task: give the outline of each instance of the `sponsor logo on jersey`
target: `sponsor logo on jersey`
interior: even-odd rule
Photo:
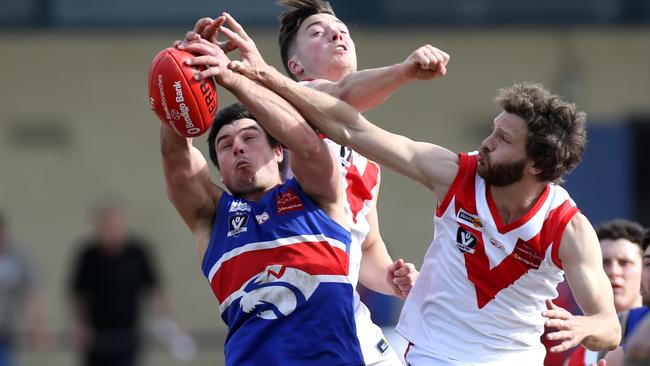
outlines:
[[[521,239],[518,239],[517,243],[512,253],[515,259],[521,262],[528,267],[534,269],[538,269],[541,264],[543,260],[542,256],[531,246]]]
[[[457,221],[460,223],[465,224],[478,230],[482,231],[483,227],[483,225],[480,219],[477,215],[470,214],[461,208],[458,213],[457,216]]]
[[[505,250],[505,246],[501,243],[498,241],[494,239],[490,238],[490,243],[495,247],[501,250]]]
[[[266,212],[261,213],[263,214],[257,215],[255,217],[259,225],[261,225],[267,221],[270,217],[268,213]]]
[[[244,293],[240,300],[240,308],[247,313],[254,313],[260,318],[270,320],[280,319],[289,315],[302,305],[308,301],[320,283],[317,278],[299,269],[280,265],[268,265],[265,270],[248,281],[243,290]]]
[[[299,197],[293,189],[288,189],[288,190],[277,195],[276,198],[277,214],[283,214],[287,212],[298,211],[304,209],[304,207]]]
[[[244,211],[251,212],[251,208],[249,204],[248,203],[236,200],[231,203],[229,211],[230,212]]]
[[[463,253],[467,253],[474,254],[474,248],[478,241],[477,237],[469,231],[459,226],[457,233],[457,237],[456,244],[458,249]]]
[[[240,234],[247,231],[246,225],[248,220],[248,215],[241,213],[235,213],[229,217],[229,231],[227,234],[228,237],[236,237]]]

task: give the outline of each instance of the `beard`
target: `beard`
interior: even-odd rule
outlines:
[[[487,184],[494,186],[501,187],[510,185],[519,181],[523,178],[526,161],[525,158],[521,160],[509,163],[491,164],[488,158],[488,164],[482,167],[478,166],[478,175],[485,180]]]

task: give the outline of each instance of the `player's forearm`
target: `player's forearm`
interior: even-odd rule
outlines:
[[[228,90],[253,114],[268,133],[297,155],[301,153],[308,154],[315,148],[323,148],[320,139],[311,126],[307,123],[303,117],[292,105],[272,91],[242,76],[236,76],[237,81],[227,86]]]
[[[331,139],[343,145],[349,145],[349,138],[360,117],[359,112],[345,102],[326,94],[299,84],[294,81],[289,79],[273,68],[269,68],[261,73],[260,80],[264,85],[285,99],[297,109],[311,125]]]
[[[392,285],[388,281],[387,274],[387,270],[391,263],[392,262],[384,263],[373,263],[371,264],[362,260],[361,269],[360,271],[359,282],[365,287],[376,292],[391,296],[395,295]]]
[[[399,64],[390,66],[372,69],[368,69],[355,72],[348,75],[338,82],[327,85],[322,88],[315,88],[336,97],[355,107],[358,111],[363,112],[376,107],[381,104],[398,88],[409,80],[399,68],[403,67]]]
[[[587,349],[598,351],[607,351],[615,349],[620,344],[621,336],[621,329],[620,324],[615,314],[598,314],[590,316],[584,316],[580,318],[585,325],[588,336],[583,339],[582,343]]]

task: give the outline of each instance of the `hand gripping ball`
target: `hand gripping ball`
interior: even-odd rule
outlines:
[[[191,53],[171,47],[160,51],[152,61],[149,72],[149,92],[151,108],[161,121],[173,129],[179,134],[185,137],[196,137],[207,131],[210,127],[218,106],[218,97],[214,80],[210,78],[198,81],[194,79],[194,74],[200,69],[195,66],[185,65],[184,60],[195,57]]]

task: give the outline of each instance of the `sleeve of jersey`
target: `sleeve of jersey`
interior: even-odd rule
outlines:
[[[561,261],[559,257],[559,251],[563,234],[566,227],[571,220],[580,210],[575,206],[567,205],[564,209],[559,222],[556,229],[553,240],[553,244],[551,255],[553,262],[558,268],[563,270],[563,266]]]
[[[452,199],[456,194],[462,182],[467,175],[471,167],[469,155],[461,152],[459,155],[459,166],[458,171],[448,191],[436,209],[436,215],[440,217],[446,210]]]

